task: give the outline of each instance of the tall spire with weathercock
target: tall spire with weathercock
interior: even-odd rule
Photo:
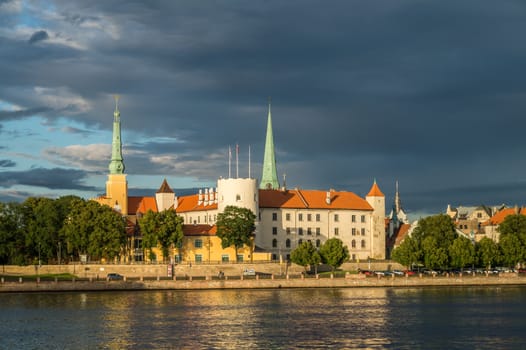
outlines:
[[[120,97],[119,95],[114,95],[115,102],[115,106],[113,126],[112,154],[111,160],[109,166],[110,174],[123,174],[125,168],[122,155],[121,130],[120,121],[120,113],[118,109],[118,101]]]
[[[274,146],[273,137],[272,125],[271,112],[271,102],[269,97],[268,117],[267,126],[266,141],[265,146],[263,168],[262,175],[260,183],[260,189],[279,189],[279,185],[276,166]]]

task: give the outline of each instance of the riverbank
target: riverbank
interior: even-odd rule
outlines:
[[[215,276],[189,277],[170,279],[155,278],[151,279],[139,278],[127,278],[117,281],[111,280],[89,279],[62,281],[58,280],[48,281],[37,280],[29,281],[20,277],[18,281],[7,281],[3,279],[0,283],[0,292],[53,292],[76,291],[123,291],[146,290],[195,290],[218,289],[264,289],[287,288],[349,288],[372,287],[416,287],[439,286],[486,286],[509,285],[526,285],[526,276],[513,273],[505,273],[498,275],[476,276],[448,276],[433,277],[429,276],[381,277],[369,277],[359,274],[347,274],[343,277],[327,276],[305,276],[301,274],[297,275],[281,276],[268,275],[262,276],[226,276],[221,279]]]

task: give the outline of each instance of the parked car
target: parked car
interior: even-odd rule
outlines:
[[[123,276],[117,273],[110,273],[107,275],[107,279],[110,280],[123,280]]]
[[[526,273],[526,268],[520,268],[516,271],[518,271],[518,273],[522,274]]]
[[[357,269],[359,270],[357,271],[361,274],[363,274],[367,276],[371,276],[375,274],[372,271],[368,270]]]
[[[393,270],[392,272],[397,276],[404,276],[404,271],[398,270]]]
[[[243,271],[243,275],[246,276],[255,276],[256,274],[255,270],[253,269],[246,269]]]

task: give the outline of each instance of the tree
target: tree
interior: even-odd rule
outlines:
[[[454,240],[452,246],[451,244],[449,248],[450,266],[457,268],[463,268],[470,265],[474,264],[475,260],[475,249],[473,243],[468,239],[464,237],[460,236]]]
[[[500,237],[499,246],[502,256],[503,263],[510,267],[514,267],[520,262],[526,261],[526,216],[517,214],[507,216],[499,226]]]
[[[436,237],[432,236],[427,236],[422,243],[422,247],[424,258],[424,263],[426,267],[433,269],[445,268],[448,267],[448,258],[447,249],[440,245]]]
[[[164,261],[169,255],[169,250],[170,246],[175,245],[177,246],[183,240],[183,218],[177,215],[175,211],[171,210],[167,210],[160,212],[154,212],[150,210],[139,220],[139,223],[143,237],[143,247],[150,249],[150,259],[155,258],[151,250],[155,246],[160,245]]]
[[[5,264],[14,264],[21,265],[26,263],[25,250],[25,240],[23,228],[23,217],[21,207],[21,205],[17,203],[8,203],[6,204],[0,203],[0,263]]]
[[[314,246],[311,241],[304,241],[295,249],[291,252],[291,261],[296,264],[304,267],[306,271],[308,265],[309,266],[314,265],[318,265],[321,261],[321,257],[320,255]]]
[[[525,253],[525,248],[517,234],[507,234],[501,236],[500,240],[498,245],[502,254],[501,259],[503,264],[509,267],[515,267],[520,262],[524,261]]]
[[[394,249],[391,255],[393,260],[405,266],[409,269],[411,269],[412,265],[417,263],[420,259],[420,252],[418,249],[416,241],[410,236],[405,238],[399,246]]]
[[[218,214],[216,223],[217,231],[217,235],[221,240],[222,248],[226,248],[230,246],[235,246],[236,262],[238,258],[238,249],[244,245],[246,245],[252,248],[252,240],[254,236],[256,216],[250,209],[233,206],[227,206],[222,213]]]
[[[450,217],[444,214],[440,214],[438,215],[430,216],[419,220],[418,224],[412,234],[413,239],[416,241],[418,249],[422,249],[422,245],[425,238],[430,237],[434,237],[438,248],[439,247],[447,249],[458,235],[456,232],[455,226]]]
[[[100,258],[114,259],[122,250],[126,240],[125,223],[121,215],[109,207],[90,200],[86,201],[81,199],[73,199],[71,203],[71,210],[61,231],[61,233],[66,241],[67,251],[70,255],[79,256],[84,254],[89,255],[95,259]]]
[[[476,248],[476,252],[479,262],[489,269],[493,265],[500,261],[500,255],[499,249],[496,243],[491,239],[487,237],[484,237],[477,243]]]
[[[336,268],[341,266],[344,262],[348,260],[350,256],[347,246],[344,246],[341,240],[337,238],[331,238],[326,241],[320,248],[319,253],[321,257],[322,262],[332,267],[333,273]]]

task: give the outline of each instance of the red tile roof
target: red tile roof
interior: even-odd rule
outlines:
[[[204,206],[204,201],[198,205],[198,194],[193,195],[178,197],[178,205],[176,209],[177,212],[188,212],[193,211],[212,210],[217,209],[217,204],[214,202],[208,202],[208,205]]]
[[[385,197],[383,193],[381,191],[376,182],[377,181],[375,181],[372,186],[368,194],[366,195],[368,196],[381,197]]]
[[[195,225],[189,224],[185,225],[183,225],[183,234],[186,236],[215,236],[217,232],[217,228],[214,224],[213,226],[204,224],[197,224]]]
[[[521,215],[526,215],[526,208],[507,208],[499,211],[494,215],[486,222],[485,221],[485,225],[498,225],[502,223],[507,216],[517,214],[517,210]]]
[[[327,204],[327,192],[318,190],[303,190],[296,189],[292,190],[259,190],[259,197],[260,207],[265,208],[294,208],[317,209],[343,209],[366,210],[374,210],[366,200],[351,192],[344,192],[330,191],[330,202]]]
[[[156,202],[155,197],[128,197],[128,213],[131,215],[135,215],[138,213],[146,213],[149,209],[155,212],[159,211],[158,210]]]

